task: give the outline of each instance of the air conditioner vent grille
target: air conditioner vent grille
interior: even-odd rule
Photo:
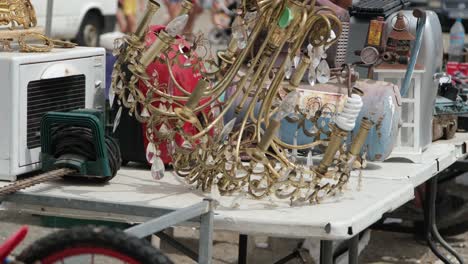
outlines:
[[[40,122],[43,115],[48,112],[53,111],[60,111],[64,112],[81,108],[85,108],[85,75],[75,75],[72,76],[57,78],[33,81],[28,84],[27,91],[27,146],[29,150],[40,146]]]

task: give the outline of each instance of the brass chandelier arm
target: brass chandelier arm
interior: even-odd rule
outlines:
[[[172,65],[170,60],[167,55],[166,57],[165,55],[165,62],[167,66],[168,64],[168,71],[170,78],[172,82],[176,87],[178,89],[185,95],[188,97],[191,93],[186,90],[177,82],[172,69]]]
[[[253,46],[253,42],[249,42],[245,49],[244,49],[239,57],[235,60],[234,64],[230,69],[227,74],[225,78],[218,83],[212,88],[204,92],[204,96],[207,102],[203,104],[196,107],[192,112],[197,112],[201,111],[210,105],[219,98],[219,97],[229,86],[237,74],[238,71],[241,67],[247,56],[249,51]],[[215,123],[219,122],[221,119],[232,105],[242,89],[239,89],[231,98],[230,97],[226,103],[226,106],[222,113],[220,113],[221,118],[216,118],[210,126],[210,128],[202,131],[194,136],[193,135],[193,139],[197,139],[201,137],[214,127]],[[263,28],[265,18],[261,18],[258,24],[256,24],[251,34],[251,38],[256,39]],[[182,100],[186,101],[187,97]]]
[[[278,58],[282,48],[291,36],[294,29],[297,23],[297,19],[296,22],[291,23],[286,31],[279,31],[277,27],[276,34],[282,34],[271,39],[273,42],[271,43],[265,40],[264,45],[268,42],[270,46],[268,52],[264,56],[271,56],[271,52],[274,51],[274,55],[272,57],[268,66],[264,72],[264,70],[267,59],[266,57],[261,60],[261,64],[258,68],[256,73],[251,81],[249,89],[246,92],[243,99],[247,97],[250,92],[250,89],[256,84],[259,77],[261,73],[266,72],[263,76],[257,86],[257,90],[249,105],[247,113],[244,117],[240,130],[240,135],[242,135],[245,125],[249,117],[253,114],[255,105],[258,97],[263,88],[264,83],[267,77],[271,71],[274,65],[274,63]],[[239,137],[236,145],[235,156],[239,157],[240,146],[241,142],[241,137]],[[268,90],[267,97],[279,88],[270,86]],[[258,118],[257,123],[257,129],[260,130],[261,122],[262,118]],[[280,43],[274,43],[277,37],[281,37]],[[257,140],[260,141],[261,137],[259,132],[257,131]],[[260,110],[259,117],[263,116],[262,115],[262,110]]]
[[[251,80],[250,81],[248,89],[244,92],[243,98],[241,100],[239,104],[239,106],[241,106],[245,103],[248,98],[250,93],[254,86],[257,79],[258,79],[258,75],[262,72],[258,72],[257,65],[259,61],[273,34],[273,30],[269,30],[265,39],[259,50],[251,63],[250,67],[249,67],[247,72],[237,87],[237,89],[243,89],[245,85],[248,80],[248,76],[252,74],[254,74],[253,70],[257,70],[257,73],[255,73],[255,77]],[[267,60],[268,58],[264,55],[260,63]],[[262,67],[259,67],[263,70],[265,64],[264,62]]]
[[[238,138],[236,144],[234,155],[236,159],[235,162],[239,162],[240,157],[239,152],[240,154],[240,148],[242,137],[246,124],[248,120],[249,115],[250,114],[246,114],[243,118]],[[261,91],[261,89],[257,89],[248,106],[248,108],[247,113],[249,113],[253,112],[258,97]],[[260,66],[264,66],[265,62],[266,61],[262,61]]]

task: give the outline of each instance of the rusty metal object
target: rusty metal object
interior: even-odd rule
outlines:
[[[36,15],[33,7],[29,0],[0,0],[0,25],[9,25],[12,29],[20,25],[27,29],[36,26],[37,22]]]
[[[373,20],[370,21],[369,26],[367,40],[367,46],[371,46],[379,49],[383,49],[384,43],[383,41],[384,37],[385,21],[383,17],[378,17],[377,19]]]
[[[28,188],[41,183],[58,179],[65,176],[72,174],[76,172],[75,170],[66,168],[61,168],[63,169],[58,169],[26,179],[17,181],[13,183],[0,188],[0,195],[5,195],[13,193],[23,189]]]
[[[432,129],[433,133],[432,141],[435,141],[441,139],[450,139],[454,137],[458,127],[458,119],[457,115],[437,115],[439,116],[434,116]]]
[[[415,36],[409,32],[409,28],[408,26],[407,19],[401,11],[396,17],[396,21],[392,28],[392,31],[389,33],[387,43],[386,51],[397,54],[399,56],[403,56],[408,57],[410,56],[411,44],[410,46],[411,41],[415,40]]]
[[[363,98],[364,105],[355,127],[361,126],[362,118],[366,117],[374,123],[364,144],[362,152],[367,154],[367,159],[371,161],[383,161],[390,155],[396,143],[399,129],[401,108],[401,98],[399,90],[397,86],[388,82],[369,80],[359,80],[355,85],[365,92]],[[358,137],[358,131],[353,131],[353,138]]]

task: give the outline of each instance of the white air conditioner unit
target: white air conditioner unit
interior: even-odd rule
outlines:
[[[34,171],[40,169],[40,122],[44,113],[51,111],[67,111],[82,108],[104,109],[105,103],[105,50],[101,48],[90,48],[78,47],[71,49],[55,49],[51,52],[39,53],[0,52],[0,176],[0,180],[14,181],[18,175]]]

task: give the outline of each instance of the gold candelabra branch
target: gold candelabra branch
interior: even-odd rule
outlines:
[[[173,167],[178,175],[205,191],[217,188],[223,195],[239,191],[248,193],[257,199],[272,195],[282,199],[289,199],[293,202],[317,202],[327,195],[335,193],[348,182],[351,169],[348,163],[360,152],[372,124],[364,119],[357,136],[352,142],[348,151],[343,146],[344,139],[353,128],[362,103],[357,91],[349,96],[342,112],[337,112],[337,108],[317,101],[314,115],[310,116],[297,107],[300,95],[297,91],[305,74],[319,67],[328,67],[322,56],[326,49],[337,41],[341,31],[340,22],[329,9],[319,9],[296,0],[273,0],[243,1],[241,10],[233,25],[233,36],[226,50],[217,52],[218,64],[214,65],[210,59],[197,58],[194,50],[200,44],[185,45],[181,34],[192,5],[190,1],[184,0],[180,16],[156,34],[156,39],[150,46],[145,46],[144,39],[148,32],[149,21],[159,8],[156,2],[150,1],[136,33],[121,40],[117,48],[118,60],[114,68],[112,94],[116,96],[120,113],[122,106],[128,108],[138,121],[146,123],[148,128],[146,135],[150,142],[147,151],[148,160],[153,163],[152,174],[157,178],[163,176],[164,168],[160,168],[159,145],[166,144],[173,157]],[[305,134],[311,141],[301,145],[283,142],[284,137],[277,135],[282,129],[282,125],[290,120],[299,121]],[[175,67],[199,71],[197,85],[191,90],[179,82],[175,73]],[[295,150],[321,149],[324,154],[319,164],[315,166],[312,158],[307,157],[306,164],[299,162]],[[165,64],[168,68],[169,84],[159,83],[159,71],[150,70],[153,63]],[[215,71],[205,72],[203,68],[204,62],[216,67]],[[306,40],[311,46],[307,53],[300,50]],[[305,121],[313,123],[313,131],[305,129]],[[297,55],[301,57],[295,68],[291,66]],[[337,120],[323,125],[324,118]],[[219,102],[219,96],[226,94],[225,102]],[[188,125],[194,128],[189,131],[183,129]],[[325,177],[333,180],[324,184]],[[282,57],[285,48],[289,52]],[[223,120],[227,123],[220,127]]]

